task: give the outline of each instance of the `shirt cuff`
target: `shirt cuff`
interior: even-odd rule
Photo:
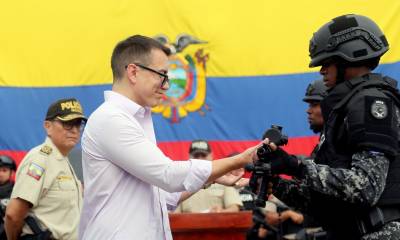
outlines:
[[[189,159],[191,160],[189,160],[191,164],[189,173],[185,179],[183,184],[186,190],[190,192],[194,192],[202,188],[202,187],[205,183],[211,174],[212,168],[212,162],[207,160]]]
[[[177,208],[179,200],[182,194],[182,192],[170,193],[166,192],[166,196],[165,198],[167,206],[168,211],[173,211]]]

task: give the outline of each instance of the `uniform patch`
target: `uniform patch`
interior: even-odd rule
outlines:
[[[397,108],[396,106],[395,111],[397,122],[397,127],[400,127],[400,111],[398,107]]]
[[[372,103],[371,108],[371,112],[372,116],[376,118],[377,119],[385,119],[388,114],[388,110],[387,106],[384,101],[380,100],[376,100]]]
[[[40,152],[46,154],[46,155],[50,155],[52,151],[52,148],[49,146],[46,145],[44,146],[40,149]]]
[[[67,176],[61,175],[63,176],[57,176],[57,179],[61,181],[66,180],[72,180],[72,177],[71,176]]]
[[[28,175],[32,177],[37,180],[41,180],[40,179],[43,174],[45,170],[40,166],[39,165],[32,162],[33,163],[30,163],[27,174]]]

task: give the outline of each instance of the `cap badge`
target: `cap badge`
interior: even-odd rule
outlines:
[[[67,109],[68,109],[73,112],[77,112],[82,113],[82,108],[79,102],[75,101],[68,101],[66,102],[62,102],[61,105],[61,110],[63,111]]]

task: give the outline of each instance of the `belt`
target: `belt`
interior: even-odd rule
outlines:
[[[384,222],[385,224],[393,221],[398,220],[400,219],[400,207],[396,208],[392,207],[384,208],[386,207],[380,207],[380,208],[382,211],[384,218]]]
[[[361,236],[378,230],[386,224],[393,221],[398,220],[400,219],[400,206],[376,206],[371,209],[365,216],[357,221],[358,229]]]

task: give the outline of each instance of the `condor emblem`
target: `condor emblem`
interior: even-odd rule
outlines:
[[[375,100],[371,106],[371,114],[377,119],[384,119],[388,114],[388,110],[387,106],[384,101],[380,100]]]
[[[209,54],[204,52],[204,48],[194,47],[186,48],[190,45],[195,44],[206,44],[207,42],[198,39],[192,36],[185,34],[181,34],[176,37],[176,41],[174,43],[170,43],[167,37],[163,35],[157,36],[154,38],[170,48],[172,53],[169,60],[169,76],[170,80],[169,85],[170,86],[160,105],[157,106],[152,109],[153,112],[161,114],[165,118],[170,119],[172,123],[177,123],[182,118],[186,117],[189,113],[198,111],[201,115],[205,115],[205,110],[209,110],[209,107],[205,104],[206,90],[206,63],[209,58]]]

